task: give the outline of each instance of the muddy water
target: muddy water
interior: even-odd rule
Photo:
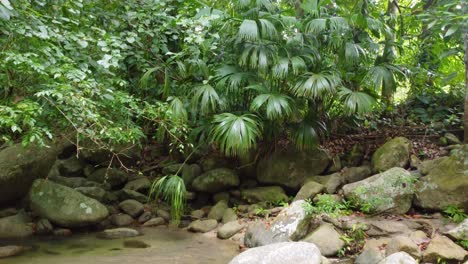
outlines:
[[[96,234],[79,234],[66,238],[45,238],[14,243],[26,246],[30,248],[22,255],[6,259],[0,259],[0,264],[108,264],[156,264],[160,263],[175,264],[220,264],[227,263],[238,253],[236,244],[231,241],[223,241],[206,235],[189,233],[183,230],[172,229],[165,227],[141,229],[143,235],[138,237],[122,239],[106,240],[96,238]],[[151,246],[147,248],[125,248],[122,243],[126,240],[140,240]]]

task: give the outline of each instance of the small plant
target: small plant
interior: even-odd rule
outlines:
[[[459,243],[458,244],[464,248],[464,249],[468,250],[468,240],[461,240],[457,242]]]
[[[456,206],[452,205],[449,205],[443,212],[453,221],[457,223],[459,223],[463,221],[464,219],[468,218],[468,215],[464,213],[464,211]]]
[[[258,208],[256,209],[255,210],[255,215],[260,216],[267,216],[268,214],[268,210],[267,210],[264,208]]]
[[[347,254],[354,254],[360,251],[364,245],[365,243],[366,234],[362,225],[356,224],[342,236],[339,238],[345,242],[345,245],[338,253],[339,256],[344,256]]]
[[[314,202],[309,199],[306,200],[307,203],[303,206],[307,214],[319,214],[323,213],[328,214],[332,216],[343,215],[349,214],[350,210],[350,204],[346,201],[342,202],[336,200],[334,196],[328,194],[324,194],[317,197],[319,198]]]
[[[171,205],[171,216],[172,220],[175,224],[179,223],[182,216],[185,208],[186,194],[186,190],[184,182],[182,178],[176,175],[167,175],[153,182],[149,194],[148,199],[154,198],[156,200],[161,199],[167,202]]]

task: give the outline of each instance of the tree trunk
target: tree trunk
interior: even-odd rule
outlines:
[[[383,57],[385,61],[389,63],[393,63],[397,56],[397,53],[395,45],[396,37],[396,24],[397,18],[396,18],[398,11],[398,0],[388,0],[387,14],[390,19],[389,26],[392,31],[390,34],[387,34],[385,39],[386,43],[383,52]],[[392,104],[393,100],[393,96],[395,87],[385,87],[385,85],[382,89],[382,98],[384,102],[387,106],[387,108]]]
[[[463,119],[464,125],[464,143],[468,145],[468,27],[466,26],[465,25],[464,40],[464,50],[465,76],[465,81],[466,91],[464,101],[464,115]]]

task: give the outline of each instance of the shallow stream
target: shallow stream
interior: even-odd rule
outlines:
[[[231,241],[224,241],[201,234],[194,234],[183,230],[173,229],[166,227],[140,229],[142,236],[110,240],[96,239],[96,233],[84,234],[75,234],[70,237],[39,238],[15,243],[30,248],[21,255],[5,259],[0,259],[1,264],[117,264],[156,264],[160,263],[175,264],[218,264],[227,263],[238,253],[236,244]],[[124,248],[124,240],[139,240],[151,246],[147,248]]]

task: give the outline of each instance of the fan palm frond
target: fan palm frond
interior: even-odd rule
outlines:
[[[316,130],[313,126],[309,124],[304,121],[300,122],[297,126],[293,128],[292,133],[292,140],[297,148],[300,150],[305,150],[310,149],[316,146],[318,142],[318,135]]]
[[[184,104],[180,98],[178,97],[172,96],[168,98],[169,104],[169,108],[172,114],[172,117],[179,120],[184,121],[188,120],[187,119],[187,112],[185,108]]]
[[[252,111],[257,111],[264,106],[265,106],[266,115],[268,119],[273,120],[286,117],[291,115],[292,111],[291,106],[291,98],[285,95],[277,94],[260,94],[252,101],[251,108]]]
[[[258,40],[260,38],[260,34],[259,29],[255,20],[247,19],[245,19],[240,26],[239,29],[238,36],[239,34],[240,39],[254,41]]]
[[[326,30],[327,26],[327,19],[323,18],[315,18],[317,19],[313,19],[308,22],[305,27],[305,32],[308,33],[318,34]]]
[[[297,96],[300,96],[308,98],[313,99],[320,97],[328,93],[333,93],[341,81],[338,75],[330,72],[321,72],[319,73],[312,73],[308,74],[292,88],[292,92]]]
[[[366,93],[363,92],[353,91],[347,88],[342,87],[338,94],[340,98],[343,102],[345,107],[346,112],[349,116],[357,113],[362,114],[368,113],[372,111],[372,106],[376,103],[375,99]]]
[[[214,142],[217,143],[221,151],[228,156],[242,156],[247,155],[252,148],[256,146],[257,141],[261,136],[261,124],[256,120],[256,116],[251,114],[237,115],[230,113],[223,113],[214,116],[213,122],[214,126],[212,130],[212,137]]]
[[[276,28],[272,22],[267,19],[263,18],[260,18],[259,20],[261,37],[263,38],[270,39],[275,39],[277,36],[277,32]]]
[[[366,54],[365,50],[358,44],[356,43],[347,42],[345,46],[345,59],[348,61],[352,63],[356,63],[360,61],[360,58],[365,56]]]
[[[195,110],[198,106],[199,111],[202,115],[207,114],[211,112],[214,112],[216,109],[220,104],[220,99],[218,94],[214,88],[210,85],[209,84],[205,84],[196,88],[194,94],[192,98],[192,106]]]
[[[228,91],[232,91],[238,89],[251,78],[253,77],[252,73],[248,72],[245,72],[240,68],[236,66],[228,65],[224,65],[222,66],[216,70],[216,79],[219,80],[218,84],[228,88]]]

